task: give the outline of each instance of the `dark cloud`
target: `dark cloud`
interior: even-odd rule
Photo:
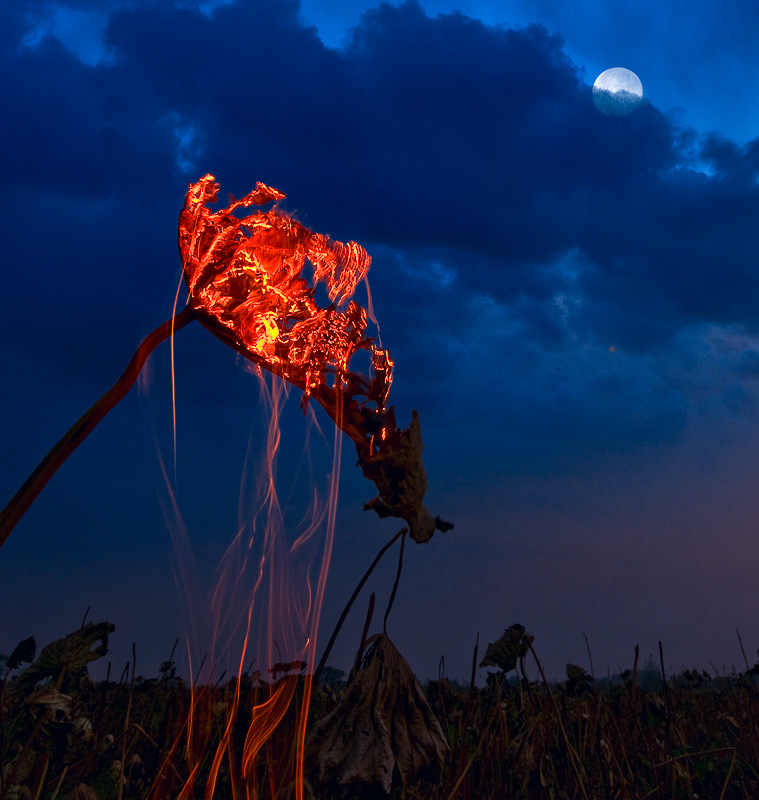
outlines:
[[[562,39],[535,25],[516,30],[490,27],[457,13],[431,18],[412,0],[397,8],[384,4],[366,13],[341,52],[328,49],[300,19],[297,1],[225,5],[208,15],[171,5],[123,7],[112,16],[104,39],[114,63],[88,68],[49,34],[35,48],[6,51],[6,70],[20,79],[5,83],[4,106],[16,109],[1,146],[17,155],[7,178],[13,184],[102,197],[117,190],[126,198],[152,203],[176,203],[181,178],[212,170],[229,190],[241,194],[257,178],[282,186],[306,222],[334,234],[410,251],[437,250],[458,274],[458,289],[487,290],[506,302],[521,292],[533,298],[534,335],[553,338],[557,324],[539,304],[563,290],[551,265],[571,251],[579,255],[575,288],[581,301],[573,311],[570,329],[584,336],[601,336],[632,348],[644,348],[688,324],[712,321],[750,325],[757,313],[754,259],[758,235],[748,221],[757,214],[757,145],[738,146],[713,134],[684,152],[682,134],[649,103],[624,120],[598,115],[581,74],[564,52]],[[694,169],[694,156],[708,171]]]
[[[756,232],[758,143],[739,146],[714,133],[704,137],[678,127],[647,102],[626,119],[611,119],[597,113],[580,69],[566,55],[562,39],[538,25],[517,29],[491,27],[458,13],[430,17],[412,0],[398,7],[383,4],[365,13],[341,50],[328,49],[300,17],[297,1],[222,5],[204,14],[186,5],[128,4],[113,11],[103,37],[109,61],[87,66],[49,32],[34,47],[21,44],[41,17],[6,13],[16,46],[4,48],[3,104],[14,110],[1,134],[3,149],[14,154],[5,177],[16,196],[4,200],[12,258],[46,264],[46,291],[36,300],[40,321],[23,337],[38,349],[61,325],[58,299],[77,286],[66,307],[83,322],[57,334],[61,371],[89,350],[88,365],[107,363],[115,348],[103,333],[114,313],[128,314],[130,331],[110,331],[125,358],[142,330],[164,313],[179,270],[173,243],[176,216],[187,181],[212,170],[227,191],[240,195],[259,179],[288,191],[288,205],[305,223],[339,238],[360,240],[373,251],[375,300],[394,351],[425,380],[412,393],[428,391],[432,402],[451,375],[461,373],[462,343],[478,341],[477,352],[506,381],[513,370],[548,359],[567,358],[578,345],[621,348],[642,355],[670,341],[683,329],[718,323],[754,329],[757,312]],[[17,333],[22,319],[27,301],[12,305],[5,320]],[[11,278],[14,291],[29,294],[28,274],[21,269]],[[523,359],[527,340],[539,349]],[[487,332],[483,323],[508,329]]]

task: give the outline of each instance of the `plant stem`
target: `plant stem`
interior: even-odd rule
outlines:
[[[386,628],[387,620],[391,610],[397,591],[402,570],[404,549],[406,535],[404,528],[404,533],[401,539],[399,559],[396,577],[387,607],[383,621],[383,632],[386,633]]]
[[[588,796],[585,788],[585,781],[587,781],[587,776],[581,762],[577,752],[570,742],[561,718],[561,714],[541,663],[537,655],[531,642],[528,641],[528,647],[536,662],[547,693],[553,708],[555,717],[567,751],[569,761],[572,767],[578,782],[578,787],[583,798],[588,800]]]
[[[195,311],[188,306],[178,314],[160,325],[143,340],[135,352],[125,371],[108,391],[74,424],[42,460],[26,481],[0,513],[0,548],[4,544],[11,532],[58,469],[87,437],[98,424],[127,394],[135,382],[147,359],[156,347],[195,318]]]
[[[352,606],[369,577],[385,553],[401,536],[407,532],[407,528],[404,527],[389,540],[378,553],[374,560],[359,582],[345,607],[337,623],[313,676],[313,683],[317,683],[341,628]]]

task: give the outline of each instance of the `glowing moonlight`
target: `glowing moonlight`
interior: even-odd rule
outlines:
[[[601,73],[594,82],[592,93],[593,100],[599,111],[608,116],[615,117],[623,117],[635,110],[642,100],[643,92],[642,83],[636,74],[630,70],[618,67],[609,69]]]

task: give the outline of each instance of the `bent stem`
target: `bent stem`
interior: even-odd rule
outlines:
[[[104,417],[125,397],[135,382],[147,359],[156,347],[195,318],[195,310],[188,306],[175,316],[161,324],[141,342],[124,372],[114,384],[66,433],[48,453],[0,513],[0,548],[4,544],[11,532],[58,469],[87,437]]]
[[[359,582],[347,603],[338,621],[328,642],[324,652],[314,672],[312,679],[313,683],[318,683],[319,678],[324,668],[340,631],[355,601],[369,577],[383,556],[397,540],[399,538],[407,533],[408,529],[404,527],[395,534],[381,549]]]

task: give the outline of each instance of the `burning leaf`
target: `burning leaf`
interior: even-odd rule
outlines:
[[[365,276],[372,260],[359,244],[335,242],[302,226],[277,208],[238,219],[233,211],[285,198],[284,194],[259,182],[255,191],[215,213],[207,205],[216,201],[219,187],[208,174],[190,188],[179,222],[179,244],[192,306],[228,329],[254,358],[311,394],[330,377],[334,385],[354,395],[363,394],[382,411],[392,380],[392,363],[387,352],[376,348],[372,340],[364,337],[368,312],[350,298],[358,284]],[[370,350],[376,377],[370,382],[352,374],[356,386],[350,386],[348,363],[357,349]],[[323,309],[314,302],[315,284],[324,283],[332,304]],[[307,258],[313,267],[313,287],[304,272]]]
[[[527,633],[525,627],[519,624],[515,624],[508,628],[496,642],[488,644],[484,658],[480,663],[480,667],[494,666],[506,672],[516,669],[518,659],[524,657],[527,653],[534,637]]]
[[[370,639],[363,666],[355,675],[338,706],[316,725],[309,747],[310,754],[319,764],[319,780],[323,783],[344,785],[356,784],[380,786],[389,794],[396,772],[404,786],[426,773],[434,778],[439,774],[449,748],[439,723],[427,701],[420,685],[408,664],[385,634],[378,634]]]
[[[211,174],[190,185],[179,221],[179,246],[192,309],[205,327],[254,363],[288,380],[320,403],[338,426],[354,440],[364,474],[376,483],[380,495],[365,505],[383,516],[397,516],[408,522],[411,537],[418,542],[428,542],[436,529],[448,530],[452,525],[432,518],[422,502],[428,484],[421,456],[423,445],[416,411],[408,430],[397,429],[393,409],[385,407],[392,381],[393,362],[388,351],[377,347],[372,338],[365,336],[368,312],[351,298],[359,282],[365,278],[372,260],[364,248],[354,242],[344,244],[308,230],[278,208],[240,218],[233,212],[285,198],[284,194],[259,182],[253,192],[215,212],[208,207],[217,200],[219,188]],[[369,377],[350,370],[349,363],[357,350],[369,351],[373,375]],[[314,300],[317,282],[325,285],[331,304],[322,309]],[[306,259],[312,266],[312,280],[306,269]]]

